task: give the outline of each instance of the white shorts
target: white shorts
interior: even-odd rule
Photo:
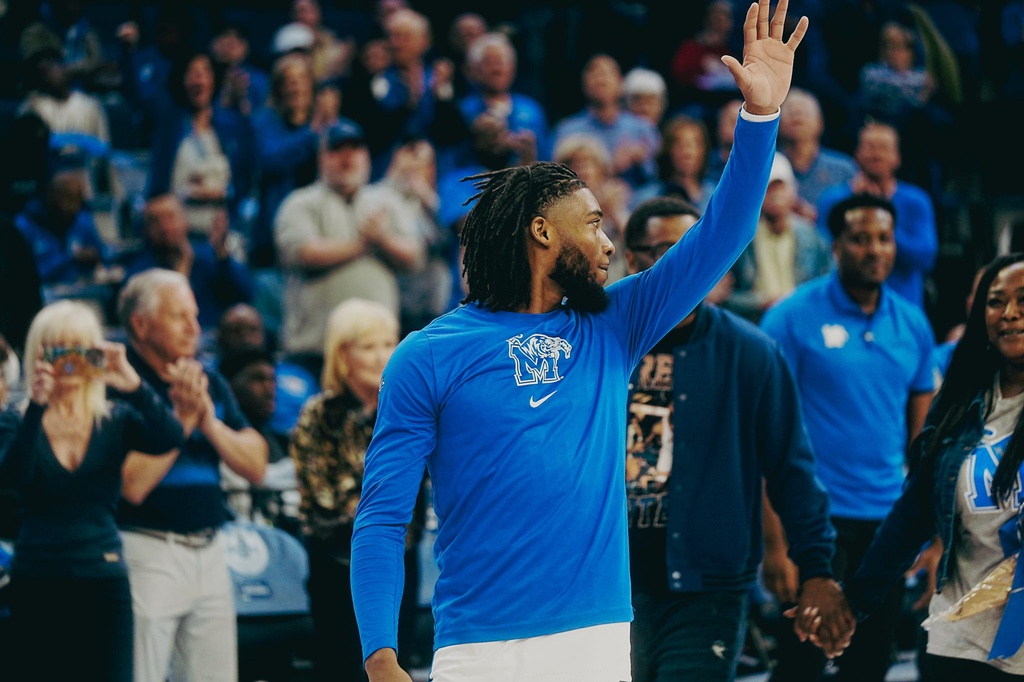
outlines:
[[[630,682],[630,623],[614,623],[583,628],[549,635],[513,640],[453,645],[439,649],[434,655],[430,676],[431,682],[477,682],[484,680],[491,682]]]

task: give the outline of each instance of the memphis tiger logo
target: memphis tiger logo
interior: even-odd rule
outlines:
[[[968,457],[967,468],[969,475],[965,501],[969,509],[975,513],[1002,512],[1002,507],[993,496],[992,485],[996,470],[1010,440],[1011,434],[1000,438],[987,428],[982,441]],[[1024,489],[1022,489],[1021,473],[1018,472],[1015,486],[1010,495],[1016,509],[1024,500]]]
[[[570,358],[572,351],[572,346],[562,338],[538,334],[534,334],[525,338],[522,333],[507,340],[509,357],[515,362],[515,378],[518,386],[556,383],[562,379],[559,369],[559,361]]]

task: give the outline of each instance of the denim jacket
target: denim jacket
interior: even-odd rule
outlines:
[[[960,470],[966,458],[981,440],[985,423],[987,402],[986,391],[981,391],[969,405],[967,421],[958,435],[944,438],[933,463],[922,461],[924,438],[918,441],[915,463],[909,474],[902,493],[878,531],[856,574],[845,587],[848,599],[858,618],[864,618],[875,610],[892,587],[911,566],[924,544],[937,533],[943,541],[943,552],[936,575],[936,590],[940,593],[949,575],[956,518],[956,489]],[[935,430],[937,426],[930,414],[922,434]],[[1024,511],[1022,505],[1018,518]]]

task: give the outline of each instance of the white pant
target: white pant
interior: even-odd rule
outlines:
[[[430,676],[431,682],[478,682],[483,679],[492,682],[630,682],[630,623],[614,623],[524,639],[453,645],[435,651]]]
[[[237,639],[233,589],[225,558],[223,540],[220,535],[206,548],[192,549],[164,540],[133,532],[121,532],[125,559],[128,566],[134,616],[134,682],[164,682],[168,679],[195,682],[237,682]]]

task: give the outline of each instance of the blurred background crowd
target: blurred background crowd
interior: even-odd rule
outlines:
[[[294,435],[304,404],[343,375],[352,396],[368,381],[347,364],[343,373],[325,350],[380,331],[373,323],[352,329],[330,315],[346,299],[370,300],[395,316],[397,340],[455,306],[463,296],[458,235],[474,190],[464,177],[538,159],[570,165],[591,187],[604,209],[606,232],[619,249],[610,276],[625,276],[624,231],[633,208],[653,196],[680,196],[702,210],[730,153],[740,94],[718,57],[741,54],[744,1],[718,0],[685,3],[695,20],[680,21],[679,4],[662,0],[515,0],[499,3],[345,0],[0,1],[0,331],[5,341],[1,401],[15,403],[27,394],[17,371],[30,322],[43,305],[65,298],[83,302],[96,312],[110,339],[126,338],[115,304],[127,278],[155,266],[186,276],[198,304],[199,357],[226,377],[246,418],[268,440],[270,468],[261,487],[223,474],[225,498],[237,517],[273,526],[304,540],[332,530],[317,522],[315,474],[296,481],[295,462],[316,456],[317,445]],[[797,54],[794,89],[783,108],[776,162],[762,212],[763,231],[721,284],[715,300],[752,321],[801,282],[832,271],[827,209],[852,192],[880,193],[897,205],[897,260],[889,285],[925,311],[939,345],[957,336],[976,271],[998,253],[1024,249],[1024,181],[1015,164],[1024,154],[1018,119],[1024,100],[1024,0],[791,0],[790,23],[807,14],[811,28]],[[425,542],[412,592],[421,611],[429,603],[430,554]],[[795,234],[787,266],[766,258],[768,239]],[[0,538],[15,537],[13,503],[0,510]],[[413,546],[430,533],[429,487]]]

